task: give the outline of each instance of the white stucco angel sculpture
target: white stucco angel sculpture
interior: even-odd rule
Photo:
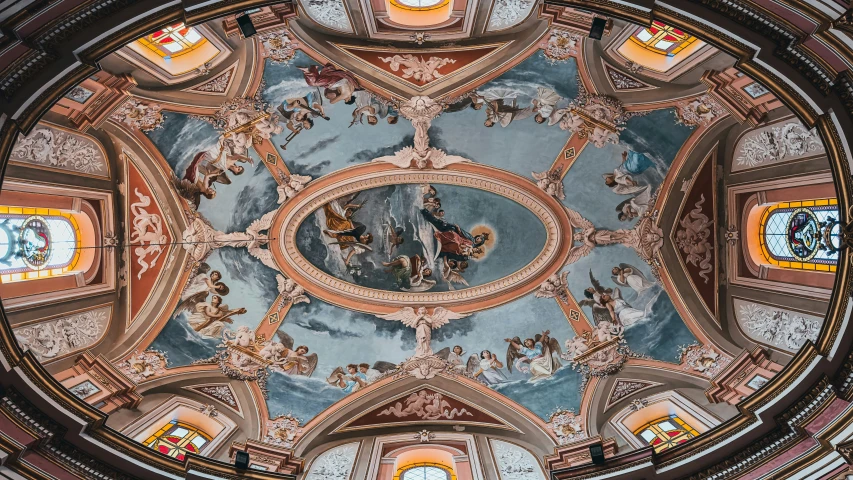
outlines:
[[[280,308],[289,303],[293,305],[300,303],[310,303],[310,300],[305,293],[304,288],[299,285],[294,281],[282,275],[276,275],[278,291],[281,299],[281,303]]]
[[[278,198],[277,203],[281,204],[297,195],[301,191],[303,190],[306,184],[312,180],[312,176],[294,174],[288,175],[283,172],[279,171],[278,174],[281,181],[277,188]]]
[[[453,320],[467,317],[467,315],[461,315],[441,307],[436,307],[430,315],[425,307],[421,307],[415,310],[411,307],[407,307],[395,312],[383,315],[378,315],[378,317],[386,320],[400,321],[405,325],[416,330],[416,336],[417,344],[415,354],[412,358],[418,358],[432,356],[433,352],[430,345],[431,337],[431,330],[439,328]]]

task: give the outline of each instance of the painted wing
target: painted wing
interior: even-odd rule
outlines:
[[[524,357],[520,352],[513,347],[511,342],[508,347],[506,358],[506,366],[510,373],[512,373],[513,363],[514,365],[515,360]],[[520,344],[521,342],[519,337],[514,337],[513,341]]]
[[[283,275],[278,274],[276,277],[277,285],[277,289],[279,293],[286,291],[286,286],[287,280]]]
[[[200,190],[197,184],[186,179],[179,179],[173,175],[171,181],[171,182],[178,194],[191,203],[197,208],[200,203]]]
[[[584,243],[576,247],[572,247],[570,250],[569,255],[566,261],[566,265],[572,264],[576,262],[580,259],[588,255],[594,249],[594,244]]]
[[[479,370],[479,365],[480,359],[476,354],[472,354],[468,359],[466,363],[466,372],[472,375]]]
[[[450,350],[449,346],[444,348],[435,353],[436,356],[446,361],[448,361],[447,360],[449,356]]]
[[[433,314],[429,317],[431,318],[430,325],[433,330],[447,324],[451,320],[461,319],[469,316],[456,313],[450,310],[446,309],[442,307],[435,307]]]
[[[294,346],[295,341],[290,335],[283,331],[280,330],[276,332],[276,335],[284,347],[290,350],[292,350]]]
[[[629,268],[633,271],[633,273],[641,277],[644,285],[651,286],[655,284],[655,282],[649,280],[641,270],[634,266],[630,264],[624,263],[620,263],[619,267],[622,269]]]
[[[178,316],[181,312],[192,312],[197,304],[205,301],[209,294],[210,293],[206,290],[197,293],[189,297],[177,305],[172,317]]]
[[[562,355],[562,350],[560,344],[560,343],[557,339],[550,337],[549,338],[548,346],[552,355],[555,353],[558,355]]]
[[[394,312],[382,315],[376,315],[380,318],[393,321],[399,321],[411,328],[416,328],[417,322],[420,318],[420,316],[416,314],[412,307],[406,307]]]
[[[594,225],[586,219],[576,211],[566,207],[565,209],[568,216],[573,227],[578,228],[583,230],[594,229]]]
[[[599,281],[595,278],[591,269],[589,271],[589,276],[591,283],[592,287],[594,288],[596,292],[601,293],[605,293],[609,294],[613,292],[613,290],[609,288],[604,288]]]
[[[531,176],[532,175],[534,179],[539,180],[547,179],[550,172],[546,170],[547,171],[544,171],[539,173],[535,172],[531,172]]]
[[[345,375],[343,367],[338,366],[326,379],[327,383],[337,386],[340,378]]]
[[[376,361],[372,368],[382,373],[388,372],[397,368],[397,365],[393,363],[384,361]]]
[[[318,355],[315,353],[307,355],[306,354],[306,358],[308,367],[307,372],[300,374],[307,377],[311,377],[318,363]]]
[[[598,305],[593,305],[592,308],[593,319],[596,325],[604,321],[613,323],[615,321],[611,315],[609,310],[605,307]]]

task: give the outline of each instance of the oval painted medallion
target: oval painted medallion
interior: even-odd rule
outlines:
[[[401,292],[445,292],[478,286],[509,276],[531,263],[544,248],[547,240],[547,231],[541,220],[532,212],[513,200],[491,192],[463,186],[434,183],[430,184],[397,184],[361,190],[327,202],[308,216],[297,229],[296,245],[302,255],[319,270],[346,282],[373,289]]]

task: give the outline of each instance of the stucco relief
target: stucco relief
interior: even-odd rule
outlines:
[[[301,0],[301,5],[312,19],[321,25],[331,29],[347,33],[352,33],[352,27],[343,2],[342,0]]]
[[[10,155],[10,161],[47,167],[51,167],[76,173],[90,174],[109,178],[109,170],[105,156],[102,150],[92,139],[56,128],[41,124],[25,137],[20,137],[16,143]]]
[[[767,305],[736,298],[733,300],[738,324],[745,335],[753,341],[781,350],[794,353],[800,349],[807,340],[815,341],[817,337],[823,322],[823,317],[801,313],[771,305]]]
[[[324,452],[316,458],[304,480],[348,480],[354,464],[359,444],[358,442],[353,442],[335,447]]]
[[[825,148],[816,130],[807,128],[800,122],[796,120],[767,126],[750,131],[739,140],[735,150],[735,158],[732,165],[733,172],[746,170],[788,161],[796,160],[825,153]]]
[[[495,0],[489,21],[487,31],[493,31],[506,29],[521,23],[529,14],[531,10],[536,4],[536,0]]]
[[[111,306],[104,306],[96,309],[72,314],[13,329],[15,335],[21,347],[30,350],[39,361],[44,362],[66,356],[92,346],[102,337],[109,323],[111,315]]]
[[[511,443],[498,440],[492,440],[492,447],[498,472],[501,480],[546,480],[538,462],[529,451],[521,447]]]

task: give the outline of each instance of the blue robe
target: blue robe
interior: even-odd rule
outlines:
[[[653,162],[644,154],[632,151],[628,151],[627,158],[623,164],[623,169],[630,174],[639,174],[643,172],[653,165]]]

